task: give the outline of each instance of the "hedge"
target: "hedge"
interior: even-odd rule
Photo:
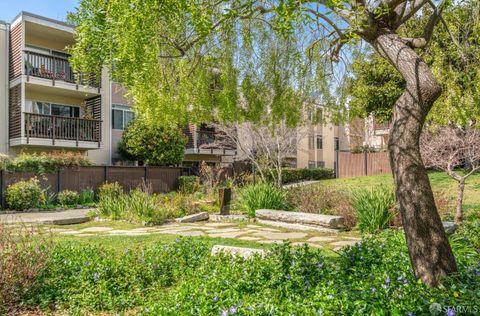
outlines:
[[[315,180],[330,179],[334,178],[334,170],[326,168],[312,168],[310,169],[306,168],[302,169],[296,168],[282,168],[282,183],[289,183],[310,180]],[[267,177],[271,180],[276,176],[277,172],[276,170],[271,170],[270,175]]]

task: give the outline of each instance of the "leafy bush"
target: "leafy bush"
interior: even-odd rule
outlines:
[[[269,183],[265,183],[246,187],[241,191],[239,198],[239,203],[241,208],[245,210],[250,217],[255,217],[255,211],[259,209],[265,209],[288,210],[289,208],[287,201],[286,192],[282,189],[277,187]]]
[[[182,176],[178,178],[179,189],[181,193],[193,193],[199,190],[200,186],[200,178],[196,176]]]
[[[48,173],[55,172],[63,168],[69,167],[90,166],[94,164],[91,161],[81,153],[61,151],[55,151],[53,152],[36,154],[22,153],[15,158],[8,168],[10,171],[23,172]]]
[[[98,197],[100,201],[101,199],[106,197],[114,199],[121,196],[123,193],[123,187],[117,182],[109,183],[111,182],[107,182],[98,188]]]
[[[0,314],[7,314],[12,311],[11,315],[15,314],[15,308],[20,305],[21,300],[25,293],[33,288],[37,282],[39,276],[44,270],[49,263],[49,259],[53,249],[51,239],[34,228],[9,228],[0,224]]]
[[[137,118],[130,123],[124,132],[122,137],[122,149],[123,153],[128,155],[129,159],[134,160],[144,161],[149,165],[174,165],[179,163],[183,160],[185,148],[187,141],[187,137],[183,134],[182,129],[175,126],[168,127],[162,126],[154,122],[141,118]]]
[[[79,195],[77,192],[68,190],[64,190],[60,192],[59,192],[57,196],[58,202],[63,206],[76,206],[79,200]]]
[[[358,226],[361,232],[366,233],[375,233],[383,229],[387,228],[394,215],[392,210],[395,205],[395,196],[392,190],[388,188],[377,188],[379,189],[364,190],[360,190],[353,193],[353,199],[352,204],[357,216]]]
[[[95,204],[95,193],[93,189],[89,188],[82,190],[79,195],[78,202],[81,205],[92,205],[94,202]]]
[[[302,181],[313,180],[318,180],[329,179],[334,178],[334,172],[332,169],[322,168],[310,168],[312,169],[306,168],[302,169],[294,168],[282,168],[282,183],[289,183]],[[269,181],[276,178],[277,171],[272,169],[268,175]]]
[[[52,257],[52,263],[38,280],[39,286],[25,295],[24,301],[47,309],[54,305],[73,314],[95,314],[128,313],[134,311],[139,314],[164,315],[348,315],[428,315],[432,303],[438,303],[445,309],[449,306],[460,306],[469,307],[472,315],[480,308],[479,299],[480,276],[478,270],[480,263],[478,253],[468,251],[468,243],[459,239],[462,244],[452,243],[460,272],[452,278],[446,278],[439,288],[430,288],[416,281],[412,271],[403,233],[399,231],[387,231],[345,249],[335,257],[324,257],[321,251],[306,247],[293,247],[288,244],[275,246],[267,254],[248,259],[226,255],[211,256],[209,245],[202,241],[180,239],[165,245],[154,243],[145,246],[121,248],[116,251],[102,246],[64,242],[57,247]]]
[[[8,186],[5,193],[5,198],[8,205],[10,209],[17,210],[24,210],[34,208],[38,206],[43,203],[45,199],[44,192],[40,186],[38,179],[34,178],[29,179],[31,180],[24,181],[20,181]]]
[[[5,154],[1,154],[0,152],[0,170],[7,170],[11,163],[11,160],[9,156]]]

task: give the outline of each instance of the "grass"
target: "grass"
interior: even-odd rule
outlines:
[[[383,187],[392,187],[394,186],[392,175],[388,174],[384,175],[380,175],[363,177],[323,180],[320,185],[331,186],[341,189],[350,189],[365,188],[367,189],[380,186]],[[455,199],[457,192],[457,182],[451,178],[444,172],[430,172],[429,177],[433,191],[442,191],[450,198]],[[464,199],[464,209],[480,208],[480,172],[469,177],[466,183]]]

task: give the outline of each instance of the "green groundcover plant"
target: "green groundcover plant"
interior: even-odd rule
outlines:
[[[465,235],[457,235],[452,243],[459,266],[459,274],[443,280],[443,285],[437,288],[430,288],[416,280],[411,270],[403,233],[399,231],[387,231],[340,252],[338,256],[324,256],[321,251],[307,247],[293,247],[288,244],[276,246],[264,256],[259,255],[250,259],[236,258],[226,255],[212,256],[208,245],[200,239],[180,239],[168,244],[151,244],[147,246],[121,249],[106,248],[96,245],[82,245],[72,242],[64,242],[57,246],[47,268],[38,279],[37,286],[24,295],[23,304],[39,306],[47,310],[53,306],[77,315],[99,312],[128,312],[141,315],[425,315],[439,308],[442,314],[462,309],[462,314],[476,314],[480,309],[480,264],[479,255],[472,247]]]

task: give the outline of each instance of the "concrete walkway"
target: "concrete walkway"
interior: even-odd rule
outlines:
[[[25,213],[3,214],[0,211],[0,223],[5,224],[35,224],[58,225],[62,225],[77,224],[86,222],[90,220],[90,219],[87,215],[91,209],[71,209],[73,210],[57,211],[33,212],[29,213]]]

